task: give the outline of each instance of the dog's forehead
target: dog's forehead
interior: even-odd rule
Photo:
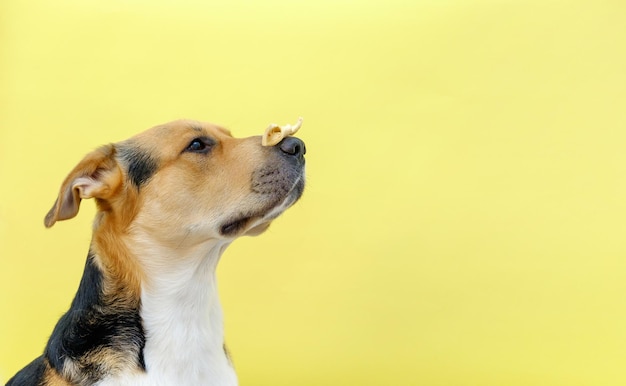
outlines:
[[[138,187],[147,182],[163,163],[176,158],[191,141],[196,138],[208,137],[215,141],[219,141],[228,138],[232,138],[229,131],[214,124],[187,120],[178,120],[151,128],[115,145],[118,159],[125,168],[131,181]]]
[[[199,136],[208,136],[217,139],[224,136],[231,137],[231,133],[227,129],[211,123],[188,120],[177,120],[154,127],[138,134],[128,140],[141,146],[151,147],[156,146],[163,146],[163,144],[172,144],[181,141],[187,141],[190,137]]]

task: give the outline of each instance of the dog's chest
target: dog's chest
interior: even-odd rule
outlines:
[[[128,385],[138,386],[159,385],[199,385],[234,386],[238,384],[235,372],[225,352],[223,334],[223,318],[215,281],[211,279],[207,287],[206,277],[196,283],[194,277],[183,286],[172,286],[168,288],[167,282],[160,283],[155,291],[144,290],[142,296],[142,306],[141,313],[146,336],[146,344],[143,352],[147,371],[139,373],[135,371],[121,374],[101,381],[97,386]]]

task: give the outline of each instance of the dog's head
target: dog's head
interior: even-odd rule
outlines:
[[[253,235],[263,232],[273,220],[302,196],[304,185],[304,142],[289,136],[273,147],[263,147],[259,136],[240,139],[233,138],[227,130],[212,124],[181,120],[152,128],[125,141],[104,146],[87,155],[70,173],[63,183],[57,200],[45,218],[45,226],[50,227],[57,221],[73,218],[78,212],[81,199],[95,198],[99,210],[95,228],[105,219],[119,229],[144,229],[161,242],[179,246],[183,243],[190,245],[208,239],[231,240],[243,234]]]

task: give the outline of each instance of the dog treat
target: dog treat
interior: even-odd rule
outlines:
[[[262,146],[273,146],[277,144],[284,138],[288,136],[294,135],[300,128],[304,118],[300,117],[295,125],[291,125],[289,124],[282,126],[276,124],[272,124],[266,129],[262,138]]]

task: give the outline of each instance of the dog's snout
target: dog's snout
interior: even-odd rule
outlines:
[[[284,139],[279,143],[279,148],[282,153],[289,156],[302,157],[306,153],[306,149],[305,145],[303,141],[295,137],[288,137]]]

